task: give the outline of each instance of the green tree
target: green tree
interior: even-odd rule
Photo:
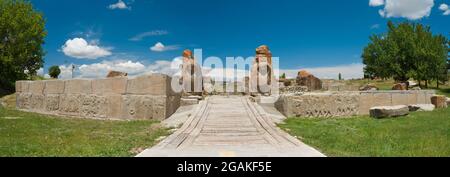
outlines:
[[[46,35],[45,26],[45,21],[42,14],[34,10],[30,2],[19,0],[0,0],[0,81],[0,87],[6,90],[12,91],[14,87],[15,81],[29,78],[37,74],[35,72],[43,66],[43,62],[44,51],[42,47]]]
[[[427,84],[429,80],[443,81],[447,76],[446,62],[448,55],[448,41],[443,35],[433,35],[429,27],[414,23],[404,22],[397,25],[388,21],[388,33],[380,35],[374,35],[370,37],[371,42],[364,49],[362,56],[365,66],[364,71],[366,75],[370,77],[393,78],[397,81],[405,82],[412,78],[419,81],[423,81]]]
[[[338,75],[338,80],[342,80],[342,76],[340,72]]]
[[[286,79],[286,74],[284,72],[280,77],[280,79]]]
[[[58,67],[60,66],[53,66],[49,68],[49,74],[51,77],[57,79],[55,78],[59,78],[58,77],[61,72],[60,68]]]

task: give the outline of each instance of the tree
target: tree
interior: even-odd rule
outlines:
[[[286,79],[286,74],[284,72],[280,77],[280,79]]]
[[[23,80],[35,75],[37,70],[43,66],[43,62],[44,51],[42,47],[46,35],[45,26],[45,21],[42,14],[34,10],[30,2],[26,2],[22,0],[0,0],[0,81],[0,87],[6,90],[12,91],[16,80]]]
[[[374,35],[370,37],[371,42],[364,49],[362,56],[365,66],[364,71],[366,75],[370,77],[393,78],[397,81],[402,82],[407,82],[411,77],[419,81],[423,81],[427,84],[429,80],[443,81],[447,76],[446,61],[448,57],[448,41],[443,35],[433,35],[429,27],[414,23],[404,22],[397,25],[388,21],[388,32],[381,35]]]
[[[55,78],[59,78],[58,77],[61,72],[60,68],[58,67],[60,66],[53,66],[49,68],[49,74],[51,77],[57,79]]]
[[[342,80],[342,76],[340,72],[338,75],[338,80]]]

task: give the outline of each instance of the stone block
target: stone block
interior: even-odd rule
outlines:
[[[374,107],[370,109],[370,116],[376,118],[380,118],[395,117],[404,116],[409,114],[409,110],[408,106],[403,105],[399,105],[397,106],[386,106]]]
[[[420,104],[418,101],[419,97],[418,99],[420,92],[418,91],[411,91],[409,95],[408,96],[408,104]]]
[[[29,101],[30,101],[29,108],[30,110],[43,111],[44,111],[44,95],[42,94],[32,94]]]
[[[44,89],[45,85],[45,82],[43,81],[31,81],[33,82],[29,82],[29,93],[36,94],[43,94]]]
[[[180,105],[180,106],[184,106],[195,105],[199,104],[199,100],[197,99],[181,98]]]
[[[85,80],[78,79],[74,80],[66,80],[65,83],[65,89],[64,94],[91,94],[92,92],[92,81],[90,80]]]
[[[124,117],[127,119],[153,119],[160,120],[164,119],[165,109],[164,105],[165,99],[165,97],[154,96],[134,95],[126,95],[128,96],[124,96]],[[164,98],[164,100],[160,100]]]
[[[79,98],[81,98],[80,102],[81,102],[80,116],[88,118],[107,118],[108,108],[107,99],[105,96],[101,96],[90,94],[88,95],[83,95]]]
[[[55,112],[59,110],[59,95],[57,94],[47,94],[49,95],[45,95],[44,99],[44,103],[45,111],[50,112]]]
[[[65,85],[65,81],[61,80],[47,80],[49,81],[45,81],[45,85],[44,94],[62,94],[64,93]]]
[[[440,108],[447,108],[446,97],[441,95],[435,95],[431,97],[431,102],[435,107],[439,109]]]
[[[128,80],[127,89],[127,93],[130,94],[161,95],[169,95],[171,92],[171,80],[169,76],[161,74],[154,74],[150,75],[147,75]]]
[[[409,110],[410,112],[421,111],[433,111],[435,108],[436,107],[432,104],[414,104],[412,105],[408,105]]]
[[[359,100],[359,114],[362,115],[368,115],[371,107],[380,106],[391,106],[392,104],[392,97],[390,92],[361,92]]]
[[[29,85],[30,81],[16,81],[15,88],[17,93],[25,93],[29,91]]]
[[[410,92],[395,92],[391,94],[392,98],[392,102],[391,105],[404,105],[413,104],[415,103],[410,103],[409,100],[409,95],[413,94]]]
[[[108,110],[107,114],[108,118],[117,119],[127,119],[126,114],[123,113],[125,112],[124,105],[124,98],[125,96],[115,94],[113,95],[108,95],[106,96],[108,104]]]
[[[94,80],[92,81],[92,85],[93,93],[96,94],[124,94],[126,93],[127,85],[127,78],[122,78],[118,77],[120,78],[113,78]]]
[[[78,94],[62,94],[64,95],[60,95],[59,102],[59,114],[65,115],[76,116],[80,116],[80,113],[82,101],[82,96],[84,95]]]
[[[31,93],[27,93],[23,92],[24,93],[18,93],[16,96],[16,107],[19,109],[25,109],[25,110],[30,108],[30,100],[32,95]]]

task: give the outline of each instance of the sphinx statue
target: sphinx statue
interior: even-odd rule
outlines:
[[[256,48],[256,56],[252,64],[251,70],[250,81],[250,93],[253,95],[257,94],[270,95],[274,90],[274,85],[277,84],[275,79],[272,62],[272,54],[266,44]]]
[[[195,59],[191,50],[184,50],[183,53],[182,58],[183,56],[183,62],[181,66],[181,75],[180,82],[183,86],[183,90],[184,94],[191,95],[202,95],[203,89],[203,79],[201,66],[197,63]]]

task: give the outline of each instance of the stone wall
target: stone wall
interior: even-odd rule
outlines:
[[[431,104],[431,98],[435,91],[423,90],[421,91],[379,91],[361,92],[357,91],[353,92],[335,92],[313,93],[282,95],[275,103],[276,108],[287,117],[291,117],[295,116],[300,117],[334,117],[360,115],[368,115],[371,107],[380,106],[408,105],[411,104]]]
[[[112,78],[93,80],[58,80],[36,81],[17,81],[16,86],[17,98],[16,105],[18,109],[47,114],[100,119],[122,119],[126,120],[137,119],[149,119],[162,120],[169,117],[178,109],[180,102],[180,94],[172,91],[171,87],[171,77],[160,74],[152,74],[131,79],[125,78]]]

